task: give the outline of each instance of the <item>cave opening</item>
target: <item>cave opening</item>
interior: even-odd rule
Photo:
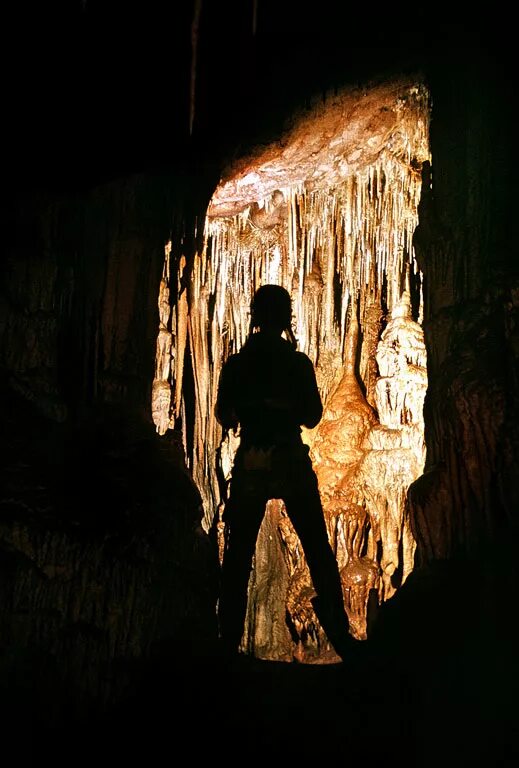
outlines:
[[[214,530],[222,547],[225,491],[239,437],[223,433],[214,416],[217,385],[223,361],[243,345],[248,333],[250,300],[262,283],[279,283],[291,293],[297,344],[313,361],[324,406],[323,419],[314,430],[303,429],[317,475],[329,533],[339,563],[352,634],[361,639],[366,638],[368,605],[374,594],[379,603],[391,598],[413,569],[415,545],[406,513],[407,488],[423,471],[425,460],[423,404],[427,387],[426,353],[422,329],[423,307],[422,277],[413,252],[413,233],[417,225],[423,162],[429,162],[430,95],[418,77],[377,83],[336,93],[295,117],[280,138],[232,164],[222,177],[207,207],[202,248],[196,252],[185,288],[186,259],[177,256],[178,274],[170,274],[171,242],[167,248],[159,299],[160,318],[152,408],[158,433],[182,426],[188,464],[204,502],[204,528]],[[249,589],[249,604],[242,649],[262,659],[325,663],[334,657],[318,624],[310,602],[313,592],[301,549],[280,501],[270,501],[258,540]]]

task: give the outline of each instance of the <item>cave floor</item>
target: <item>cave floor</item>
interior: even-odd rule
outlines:
[[[504,768],[519,767],[519,640],[515,612],[519,567],[512,538],[482,560],[443,563],[410,576],[396,597],[381,606],[370,640],[354,650],[351,658],[339,663],[313,664],[264,661],[243,654],[231,659],[222,655],[215,640],[195,644],[184,636],[176,645],[166,642],[141,671],[128,694],[101,716],[96,710],[79,718],[65,717],[51,726],[38,726],[30,717],[44,715],[54,704],[52,691],[37,699],[37,680],[33,688],[31,706],[3,718],[3,757],[13,746],[14,758],[4,765],[48,765],[65,767],[196,765],[201,762],[258,764],[279,762],[376,766],[396,765],[414,768],[453,766]],[[60,701],[59,712],[67,711]]]
[[[361,762],[362,766],[395,764],[423,768],[431,766],[518,766],[515,694],[502,681],[477,672],[481,667],[480,658],[469,656],[461,664],[457,648],[425,663],[417,656],[403,663],[401,655],[387,649],[365,647],[356,658],[340,663],[317,665],[263,661],[245,655],[228,661],[213,653],[172,661],[158,661],[134,696],[108,717],[94,718],[79,725],[48,731],[35,751],[42,756],[47,749],[55,765],[70,765],[123,766],[187,765],[201,761],[261,764],[282,761],[319,764]]]

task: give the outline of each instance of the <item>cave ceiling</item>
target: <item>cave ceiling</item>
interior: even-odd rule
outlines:
[[[234,216],[253,203],[267,198],[277,190],[298,187],[308,192],[317,189],[337,187],[348,177],[372,165],[386,152],[406,164],[421,163],[429,153],[424,143],[424,129],[417,121],[413,104],[419,101],[415,98],[423,88],[418,79],[401,79],[367,87],[348,89],[330,96],[295,118],[279,140],[257,149],[248,156],[231,164],[224,174],[210,202],[207,212],[208,217],[221,217]]]

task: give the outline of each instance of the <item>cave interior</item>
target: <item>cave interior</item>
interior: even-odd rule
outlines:
[[[81,1],[9,8],[5,21],[20,54],[6,78],[4,253],[0,267],[0,442],[2,490],[0,501],[0,688],[9,744],[17,761],[96,762],[156,763],[167,750],[173,759],[243,759],[249,747],[258,759],[396,760],[408,766],[517,765],[519,665],[514,610],[517,588],[519,282],[512,230],[512,108],[508,38],[490,17],[452,21],[441,8],[369,11],[325,2],[306,13],[297,2],[187,3]],[[296,339],[315,365],[325,413],[318,427],[304,432],[316,468],[329,534],[338,559],[352,633],[362,641],[357,655],[342,663],[333,653],[311,609],[312,587],[301,550],[280,502],[270,501],[258,541],[241,656],[231,662],[219,655],[216,615],[225,489],[237,436],[222,433],[213,413],[221,364],[247,337],[250,296],[265,281],[284,285],[292,295]]]

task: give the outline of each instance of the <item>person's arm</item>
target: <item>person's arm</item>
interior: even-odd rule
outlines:
[[[300,409],[299,418],[301,424],[310,429],[315,427],[321,419],[323,411],[323,407],[321,397],[318,389],[314,367],[309,357],[303,353],[299,353],[300,365],[300,380],[295,385],[299,388],[299,403]]]
[[[233,354],[226,362],[222,368],[219,381],[215,414],[217,420],[225,430],[236,429],[238,425],[238,420],[236,412],[236,389],[237,385],[236,378],[237,358]]]

